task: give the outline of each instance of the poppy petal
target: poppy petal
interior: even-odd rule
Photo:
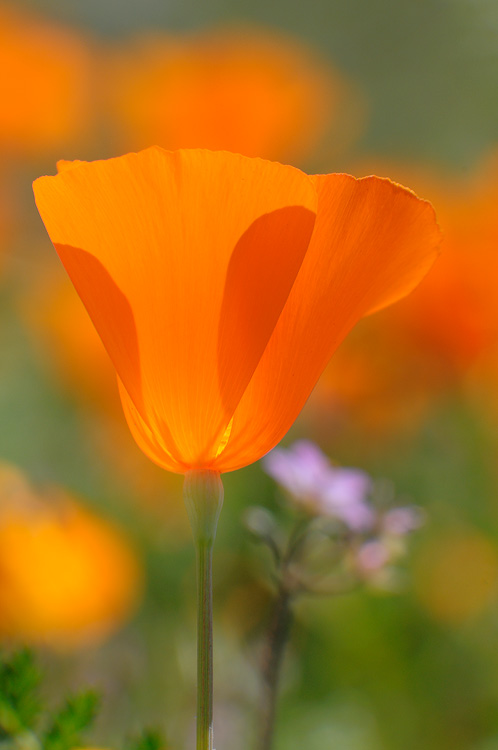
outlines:
[[[183,464],[180,459],[171,455],[170,450],[172,444],[172,440],[163,440],[159,444],[159,434],[157,430],[152,431],[148,424],[144,421],[125,387],[118,376],[117,381],[123,409],[128,426],[137,444],[144,453],[153,461],[163,469],[177,473],[184,473],[188,467]]]
[[[230,438],[213,466],[221,471],[229,471],[254,462],[272,448],[286,433],[298,415],[332,354],[347,333],[361,317],[385,306],[405,295],[421,280],[436,258],[441,237],[432,206],[409,191],[387,180],[373,177],[357,180],[347,175],[315,176],[319,199],[317,219],[311,244],[285,307],[257,369],[235,412]]]
[[[318,194],[312,179],[296,169],[224,152],[192,151],[168,152],[154,148],[107,161],[66,165],[58,176],[40,178],[34,185],[37,204],[48,231],[112,359],[121,380],[143,422],[154,432],[159,429],[166,448],[165,459],[196,466],[214,458],[234,411],[264,351],[304,259],[313,229]],[[238,293],[247,290],[238,303]],[[253,321],[247,327],[247,312]]]
[[[57,171],[59,174],[69,169],[88,163],[84,161],[80,160],[66,160],[62,159],[57,161]]]

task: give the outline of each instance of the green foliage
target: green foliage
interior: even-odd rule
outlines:
[[[146,730],[136,739],[129,743],[128,750],[167,750],[167,747],[160,733],[152,730]]]
[[[81,735],[83,731],[90,727],[96,715],[99,701],[98,696],[94,693],[89,691],[69,698],[64,705],[51,720],[49,728],[44,735],[42,743],[44,750],[70,750],[81,745]]]
[[[40,715],[41,707],[38,692],[41,676],[32,653],[27,649],[16,652],[9,658],[0,659],[0,739],[5,739],[32,728]]]
[[[84,745],[83,735],[92,725],[99,707],[99,698],[95,692],[87,691],[68,697],[63,705],[54,711],[47,710],[40,699],[40,691],[42,676],[31,651],[24,649],[8,656],[0,652],[0,750],[73,750]],[[167,750],[167,745],[159,732],[146,730],[137,738],[129,742],[126,750]]]
[[[4,656],[0,661],[0,741],[8,745],[10,741],[17,746],[41,747],[45,750],[71,750],[81,743],[81,735],[92,723],[96,713],[98,702],[97,696],[90,691],[68,698],[63,706],[53,714],[44,710],[39,693],[41,681],[41,675],[32,653],[28,650],[21,650],[8,657]]]

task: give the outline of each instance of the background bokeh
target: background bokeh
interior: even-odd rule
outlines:
[[[0,6],[0,635],[6,645],[28,641],[36,645],[48,674],[47,699],[54,700],[73,687],[90,684],[104,692],[102,715],[94,731],[99,746],[120,747],[125,737],[147,724],[163,728],[174,749],[192,745],[195,686],[195,571],[179,476],[167,475],[142,456],[125,427],[111,367],[58,261],[33,204],[30,182],[39,175],[54,173],[56,160],[106,158],[150,145],[225,148],[292,163],[308,171],[387,175],[433,202],[445,236],[442,258],[412,297],[362,322],[341,347],[286,441],[301,435],[315,440],[339,465],[356,466],[394,483],[398,497],[426,509],[426,524],[412,539],[401,592],[391,593],[372,588],[332,599],[301,599],[284,674],[276,750],[344,750],[498,750],[498,3],[494,0],[324,0],[293,1],[163,0],[19,0]],[[216,747],[250,748],[258,701],[258,654],[272,592],[262,573],[266,562],[243,528],[242,511],[252,502],[277,508],[279,492],[257,464],[227,476],[215,561],[216,695]]]

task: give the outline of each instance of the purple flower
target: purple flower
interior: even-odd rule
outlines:
[[[331,467],[328,483],[321,498],[320,507],[322,513],[335,516],[341,520],[354,531],[368,531],[373,525],[375,518],[374,512],[366,500],[372,488],[372,483],[370,477],[362,471],[355,469],[344,469]]]
[[[371,540],[362,545],[358,551],[357,556],[357,563],[361,571],[366,574],[373,574],[385,567],[390,560],[391,555],[389,550],[385,544],[378,540]]]
[[[382,525],[384,532],[396,536],[403,536],[419,528],[424,524],[424,515],[422,509],[415,506],[406,506],[391,509],[387,512],[383,518]]]
[[[325,456],[315,444],[309,441],[302,440],[296,442],[288,449],[276,448],[263,458],[263,466],[266,472],[279,484],[291,493],[296,499],[309,501],[318,499],[323,491],[331,466],[329,459]]]
[[[314,513],[334,517],[342,521],[353,531],[368,531],[372,526],[375,519],[374,513],[367,500],[372,486],[371,479],[362,471],[355,469],[334,467],[329,460],[314,443],[304,440],[295,442],[289,449],[276,448],[263,459],[263,465],[266,472],[291,494],[296,501]]]

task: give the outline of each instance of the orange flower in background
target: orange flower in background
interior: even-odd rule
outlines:
[[[228,472],[257,460],[281,439],[296,418],[337,345],[360,318],[391,303],[411,291],[433,264],[440,238],[432,207],[402,187],[375,177],[358,180],[347,175],[324,175],[311,177],[294,168],[228,153],[197,150],[173,152],[155,148],[103,162],[64,164],[59,175],[37,179],[34,186],[38,208],[52,240],[103,341],[117,371],[124,410],[136,442],[149,457],[164,468],[180,473],[196,467]]]
[[[154,142],[169,149],[198,147],[227,150],[248,155],[289,162],[304,158],[315,151],[321,138],[332,128],[328,139],[337,150],[358,133],[363,120],[362,103],[359,97],[340,75],[299,42],[271,32],[251,29],[222,29],[181,36],[153,35],[138,37],[111,58],[104,94],[123,150],[138,150]]]
[[[326,368],[316,387],[302,416],[304,430],[325,444],[336,437],[339,432],[352,434],[357,441],[358,429],[369,434],[368,446],[374,448],[380,444],[371,436],[398,439],[401,432],[409,434],[420,422],[432,401],[435,392],[439,393],[443,383],[447,382],[445,372],[440,363],[422,358],[408,338],[400,337],[393,332],[389,309],[363,322],[361,327],[356,328],[341,346]]]
[[[4,72],[0,78],[0,152],[33,156],[68,144],[84,134],[93,115],[92,66],[90,52],[83,38],[75,32],[20,11],[12,5],[0,4],[0,69]]]
[[[113,525],[84,509],[61,490],[53,490],[42,495],[34,491],[21,473],[9,465],[0,465],[0,637],[33,643],[42,643],[57,648],[71,648],[102,639],[122,623],[136,606],[141,586],[141,570],[137,559],[124,537]]]

